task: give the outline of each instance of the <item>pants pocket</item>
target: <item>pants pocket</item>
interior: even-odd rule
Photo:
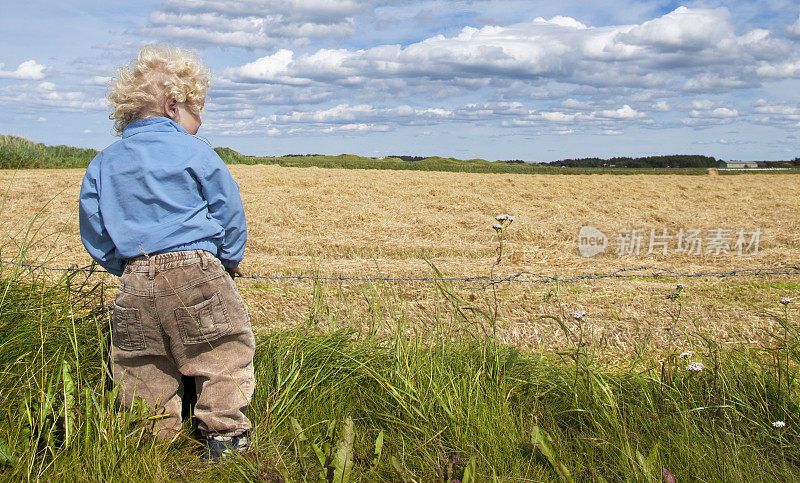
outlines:
[[[175,308],[175,315],[179,332],[182,340],[185,345],[208,342],[218,339],[232,330],[232,323],[219,292],[215,292],[210,298],[192,306]]]
[[[113,308],[112,329],[112,344],[121,350],[128,351],[138,351],[145,350],[146,346],[141,317],[139,309],[120,307],[115,303]]]

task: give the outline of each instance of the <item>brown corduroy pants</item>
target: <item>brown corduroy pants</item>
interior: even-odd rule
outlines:
[[[205,434],[237,435],[251,428],[245,413],[254,391],[253,361],[254,341],[247,310],[232,280],[216,257],[200,249],[166,253],[129,260],[121,279],[121,285],[114,303],[112,326],[112,354],[114,379],[120,385],[123,405],[130,408],[135,397],[144,400],[161,415],[156,421],[155,429],[158,437],[172,437],[181,429],[181,413],[184,391],[181,376],[193,377],[198,391],[194,414],[199,421],[199,429]]]

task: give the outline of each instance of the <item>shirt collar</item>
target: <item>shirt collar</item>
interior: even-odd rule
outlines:
[[[122,137],[125,138],[144,132],[181,132],[185,134],[189,134],[184,128],[174,121],[166,117],[151,117],[153,118],[136,119],[130,122],[123,131]]]

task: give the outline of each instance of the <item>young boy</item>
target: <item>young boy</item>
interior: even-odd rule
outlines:
[[[113,377],[120,386],[123,406],[129,407],[138,397],[160,412],[155,431],[159,437],[171,437],[181,430],[182,376],[194,378],[198,392],[194,412],[205,439],[207,457],[215,459],[228,452],[247,449],[250,422],[244,414],[254,390],[253,362],[254,340],[246,308],[233,282],[246,245],[246,223],[238,186],[221,159],[204,139],[196,136],[211,74],[194,55],[177,48],[145,46],[131,64],[122,68],[111,85],[109,99],[114,110],[110,116],[121,139],[98,154],[89,165],[82,183],[79,204],[80,228],[83,244],[94,260],[122,280],[114,304],[112,326]]]

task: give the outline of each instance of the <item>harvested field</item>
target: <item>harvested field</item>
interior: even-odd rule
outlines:
[[[561,278],[647,265],[685,272],[719,271],[800,264],[800,214],[797,176],[764,174],[732,176],[612,175],[558,176],[296,168],[269,166],[230,166],[240,185],[249,223],[248,251],[242,269],[249,274],[273,275],[304,274],[411,277],[433,276],[426,258],[448,276],[487,276],[496,255],[497,238],[491,227],[497,214],[507,213],[517,217],[506,233],[503,259],[494,274],[503,277],[526,271]],[[674,286],[676,279],[599,280],[561,285],[556,298],[555,284],[502,284],[498,286],[502,339],[523,345],[558,344],[562,333],[552,322],[539,320],[540,315],[583,308],[594,335],[615,350],[649,342],[656,346],[685,343],[675,334],[702,328],[724,341],[761,340],[772,323],[768,313],[781,296],[798,296],[800,284],[796,275],[726,279],[682,279],[687,296],[681,319],[675,324],[666,310],[675,310],[664,297]],[[1,255],[14,254],[25,238],[30,219],[36,235],[27,258],[54,266],[85,265],[90,262],[79,240],[76,201],[83,170],[23,170],[0,172],[5,201],[2,211],[2,232],[7,236]],[[437,323],[443,301],[430,282],[367,283],[334,281],[321,284],[318,295],[325,299],[326,312],[348,311],[353,324],[372,324],[376,316],[365,292],[387,292],[398,306],[382,308],[380,325],[396,319],[398,311],[423,326]],[[310,317],[312,282],[242,280],[239,285],[256,321],[266,329],[308,321],[325,325],[324,313]],[[761,230],[758,253],[683,255],[670,248],[667,255],[646,254],[650,228],[675,235],[679,229]],[[576,234],[583,224],[592,224],[613,238],[622,229],[645,229],[644,247],[638,256],[619,257],[612,249],[591,259],[578,256]],[[454,288],[468,302],[486,309],[493,293],[474,284],[456,283]]]

